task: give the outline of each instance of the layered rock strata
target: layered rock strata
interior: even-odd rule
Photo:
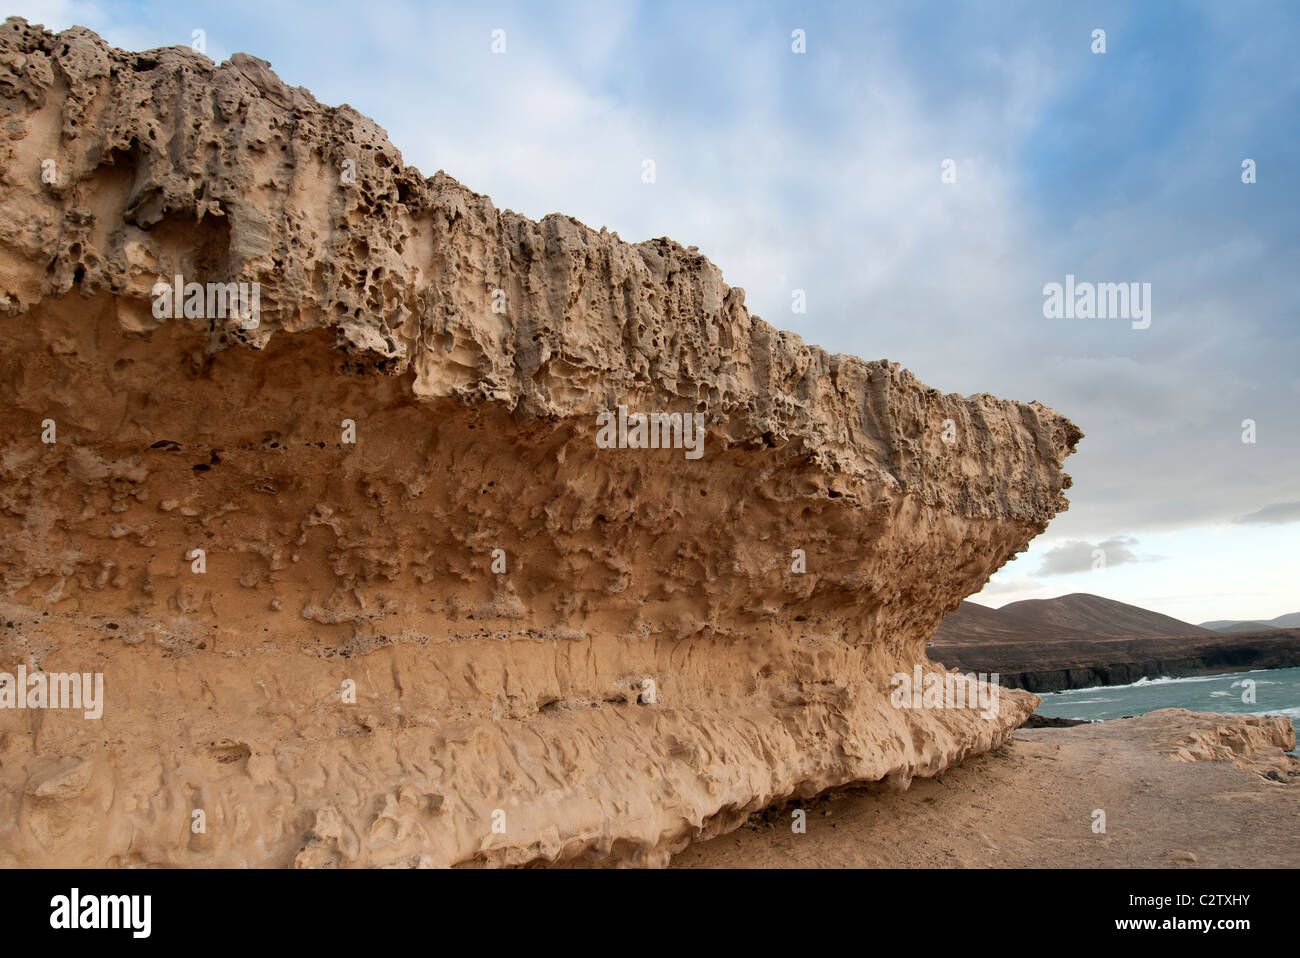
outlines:
[[[923,650],[937,623],[1066,506],[1062,463],[1082,434],[1043,404],[939,394],[893,363],[829,354],[755,318],[707,258],[666,239],[631,244],[558,214],[534,223],[439,174],[425,179],[367,118],[280,82],[265,62],[242,54],[219,66],[187,48],[124,53],[82,28],[53,34],[13,18],[0,27],[0,383],[0,671],[103,676],[102,716],[66,708],[0,708],[0,865],[494,865],[565,861],[659,864],[692,839],[730,830],[763,805],[862,780],[904,784],[1002,742],[1038,702],[1030,693],[1004,691],[994,716],[972,708],[899,708],[890,701],[894,673],[936,672]],[[603,447],[597,417],[618,409],[701,417],[703,451]],[[243,313],[228,307],[241,283],[254,292]]]

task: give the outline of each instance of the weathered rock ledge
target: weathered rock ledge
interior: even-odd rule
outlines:
[[[0,27],[0,371],[6,399],[0,417],[0,669],[103,673],[103,718],[54,709],[0,710],[0,865],[492,865],[575,859],[660,864],[690,840],[730,830],[763,805],[862,780],[904,784],[1001,743],[1038,701],[1008,690],[991,719],[972,709],[896,709],[889,700],[891,674],[912,671],[939,621],[1065,508],[1063,463],[1082,433],[1047,406],[933,391],[895,364],[830,354],[755,318],[709,260],[664,238],[634,245],[557,214],[533,223],[440,174],[425,179],[367,118],[283,84],[262,60],[239,54],[220,67],[186,47],[127,54],[81,28],[55,35],[13,18]],[[702,414],[708,430],[699,460],[676,449],[600,449],[594,417],[622,403],[634,411]],[[234,315],[157,318],[154,284],[260,284],[256,327]]]

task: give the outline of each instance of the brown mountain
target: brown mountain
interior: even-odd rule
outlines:
[[[1142,677],[1189,675],[1262,668],[1300,667],[1300,629],[1264,628],[1256,632],[1225,634],[1128,604],[1088,594],[1073,594],[1052,599],[1015,602],[995,610],[966,601],[942,621],[927,652],[932,660],[967,671],[998,672],[1002,685],[1039,692],[1133,682]]]
[[[935,641],[945,644],[991,640],[1002,642],[1026,641],[1077,640],[1087,638],[1198,635],[1211,633],[1208,629],[1149,610],[1091,594],[1077,593],[1051,599],[1014,602],[995,610],[967,601],[962,603],[958,610],[944,619],[936,633]]]

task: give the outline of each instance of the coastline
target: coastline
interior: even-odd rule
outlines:
[[[998,672],[1002,686],[1040,693],[1103,686],[1130,685],[1144,678],[1185,677],[1300,666],[1300,629],[1274,629],[1266,631],[1184,636],[1137,637],[1097,637],[1086,641],[955,641],[939,639],[928,645],[927,655],[937,663],[966,672]]]

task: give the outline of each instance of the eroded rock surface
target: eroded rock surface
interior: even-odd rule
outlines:
[[[13,18],[0,29],[0,375],[6,398],[0,414],[0,668],[104,674],[103,717],[52,709],[0,710],[0,865],[494,865],[575,859],[660,864],[692,839],[725,832],[768,803],[862,780],[906,784],[1000,743],[1038,703],[1035,695],[1005,690],[995,717],[970,709],[898,709],[890,703],[891,675],[919,666],[936,625],[1066,506],[1062,463],[1082,434],[1043,404],[939,394],[893,363],[829,354],[754,317],[708,259],[667,239],[631,244],[558,214],[533,223],[440,174],[425,179],[367,118],[282,83],[264,62],[242,54],[219,66],[187,48],[124,53],[82,28],[55,35]],[[700,459],[674,449],[600,449],[595,417],[622,404],[634,412],[702,413],[708,430]],[[260,284],[256,327],[236,315],[157,318],[153,287],[180,275],[185,282]]]
[[[1288,754],[1296,749],[1296,727],[1286,715],[1227,715],[1196,713],[1181,709],[1164,709],[1136,719],[1164,732],[1164,751],[1173,761],[1229,761],[1238,767],[1259,772],[1276,780],[1285,781],[1300,776],[1300,760]]]

